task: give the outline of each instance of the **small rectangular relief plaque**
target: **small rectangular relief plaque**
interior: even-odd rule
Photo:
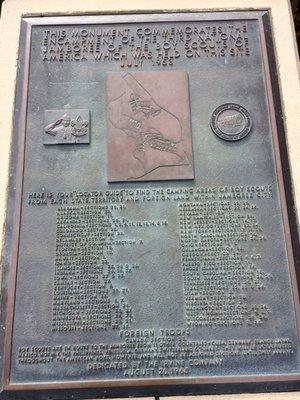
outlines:
[[[107,74],[107,83],[108,167],[108,182],[118,181],[179,180],[194,178],[191,134],[188,83],[187,73],[183,71],[146,71],[144,72],[131,72],[111,73]]]
[[[64,109],[60,110],[45,110],[44,117],[44,128],[43,143],[46,145],[69,144],[86,144],[90,143],[90,119],[89,110],[81,109]]]
[[[299,301],[296,273],[298,238],[273,49],[268,11],[198,13],[26,18],[22,20],[15,116],[3,267],[2,302],[3,367],[1,399],[59,399],[243,392],[300,388]]]

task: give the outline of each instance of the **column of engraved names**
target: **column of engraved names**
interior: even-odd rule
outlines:
[[[109,256],[113,254],[113,241],[118,229],[116,220],[107,206],[99,205],[95,206],[59,207],[57,213],[56,249],[55,264],[52,331],[103,330],[110,328],[118,329],[124,320],[124,316],[130,317],[129,305],[123,300],[116,296],[117,291],[112,282],[113,272],[115,268],[109,260]]]
[[[243,208],[242,203],[220,202],[200,202],[198,203],[183,203],[179,205],[180,228],[183,270],[186,317],[189,326],[228,326],[261,324],[268,319],[269,311],[267,304],[255,304],[248,301],[249,294],[254,291],[263,291],[265,287],[265,282],[271,276],[258,267],[259,260],[255,254],[255,244],[262,244],[267,240],[263,233],[263,230],[254,214],[258,210],[254,208],[252,213]]]

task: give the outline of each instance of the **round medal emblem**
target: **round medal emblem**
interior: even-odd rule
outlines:
[[[240,105],[232,103],[227,103],[220,106],[213,112],[210,123],[212,129],[215,134],[221,138],[228,141],[236,141],[241,139],[247,136],[251,130],[252,126],[252,123],[249,112],[243,107]]]

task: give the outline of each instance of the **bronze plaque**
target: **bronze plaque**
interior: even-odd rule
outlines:
[[[2,301],[2,399],[59,399],[209,393],[299,389],[300,367],[299,338],[299,300],[297,278],[299,262],[299,246],[270,25],[267,11],[28,18],[22,20],[10,181],[3,266]]]

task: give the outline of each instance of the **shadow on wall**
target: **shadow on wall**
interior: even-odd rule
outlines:
[[[297,41],[298,47],[298,51],[300,54],[300,0],[291,0],[294,18],[296,34]]]

